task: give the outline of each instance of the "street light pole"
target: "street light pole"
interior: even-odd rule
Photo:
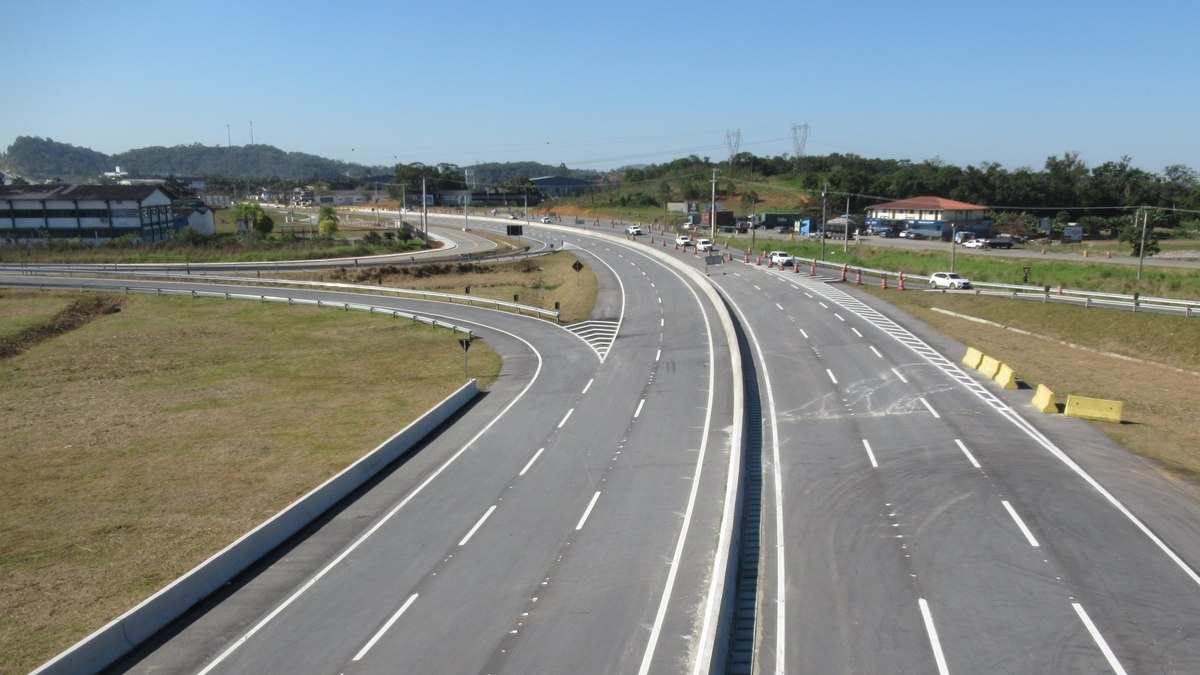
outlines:
[[[716,174],[717,172],[714,168],[713,172],[710,208],[710,240],[715,240],[715,196]]]

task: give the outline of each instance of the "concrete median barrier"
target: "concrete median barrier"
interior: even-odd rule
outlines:
[[[999,370],[993,379],[1003,388],[1011,390],[1019,388],[1014,370],[1006,364],[1000,364]]]
[[[1122,410],[1123,406],[1122,401],[1101,399],[1072,395],[1068,395],[1064,415],[1107,422],[1121,423],[1122,419]]]
[[[990,379],[994,379],[999,371],[1001,364],[996,358],[984,355],[977,369],[981,374]]]
[[[1058,410],[1053,391],[1043,384],[1039,384],[1036,389],[1035,394],[1032,400],[1033,407],[1043,413],[1054,413]]]
[[[968,367],[974,369],[978,369],[983,358],[983,355],[981,351],[972,347],[968,347],[967,351],[961,362]]]

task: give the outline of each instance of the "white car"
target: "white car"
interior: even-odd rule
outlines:
[[[675,242],[677,246],[685,247],[690,246],[693,244],[691,237],[687,235],[679,235],[675,238]]]
[[[984,240],[980,239],[973,239],[963,242],[961,245],[965,248],[984,248],[985,244]]]
[[[931,288],[960,289],[970,289],[971,285],[970,280],[952,272],[936,272],[929,276],[929,284]]]
[[[631,225],[626,227],[625,232],[628,235],[641,235],[645,233],[640,226],[636,225]]]
[[[540,219],[542,223],[547,223],[547,224],[551,222],[551,218],[548,216],[544,216]]]
[[[794,265],[794,260],[790,253],[783,251],[772,251],[769,258],[771,263],[777,266],[782,267],[786,265]]]
[[[713,242],[710,240],[705,238],[697,239],[696,246],[697,250],[704,252],[713,250],[714,246]]]

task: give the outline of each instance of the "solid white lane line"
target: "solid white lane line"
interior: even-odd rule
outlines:
[[[586,394],[592,385],[594,381],[594,378],[590,379],[589,379],[587,383],[581,392],[581,395]]]
[[[642,410],[643,406],[645,402],[644,398],[640,400],[638,405],[633,416],[636,420],[638,418]]]
[[[1076,612],[1107,660],[1110,666],[1117,675],[1126,675],[1126,672],[1119,662],[1114,654],[1085,611],[1079,603],[1071,603]]]
[[[571,415],[573,414],[574,408],[570,408],[567,412],[564,417],[557,426],[560,430],[565,424]]]
[[[832,382],[832,383],[836,385],[838,383],[836,378],[830,369],[827,369],[827,373]]]
[[[809,339],[809,337],[807,333],[802,329],[800,329],[800,332],[802,336],[806,339]]]
[[[920,398],[921,403],[922,403],[935,418],[940,418],[940,416],[933,408],[924,398]]]
[[[1039,544],[1025,524],[1008,501],[1002,499],[1002,504],[1008,512],[1026,538],[1029,544],[1033,547],[1038,548]]]
[[[868,455],[870,461],[873,468],[878,468],[878,464],[876,458],[870,445],[868,439],[863,439],[863,445]]]
[[[899,378],[902,383],[908,383],[907,379],[895,368],[891,368],[892,372]]]
[[[419,595],[414,593],[407,600],[352,659],[352,661],[360,661],[363,657],[391,627],[410,606],[417,598]]]
[[[875,355],[880,358],[883,358],[883,356],[874,346],[870,346],[870,348]]]
[[[928,604],[924,598],[919,598],[919,604],[937,665],[939,675],[948,675],[948,670],[945,659],[931,614],[929,609]]]
[[[589,516],[601,493],[600,491],[594,492],[594,494],[583,514],[576,526],[575,529],[577,531],[581,530]]]
[[[458,544],[458,546],[464,546],[469,540],[497,508],[495,504],[489,507],[489,508],[479,520],[463,538]]]
[[[981,468],[981,466],[973,455],[959,439],[955,439],[955,442],[971,463],[976,469]]]
[[[521,471],[520,470],[519,476],[524,476],[527,472],[541,455],[545,448],[544,447],[538,449],[533,456]]]
[[[854,327],[851,327],[851,329],[856,335],[857,336],[861,338],[865,336]]]

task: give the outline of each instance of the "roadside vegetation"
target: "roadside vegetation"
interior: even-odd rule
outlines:
[[[21,342],[21,353],[0,359],[0,408],[6,412],[0,450],[6,478],[0,506],[0,673],[25,673],[132,606],[376,446],[463,383],[463,350],[450,332],[378,316],[244,302],[146,296],[103,296],[0,289],[0,340]],[[499,374],[499,358],[482,343],[470,350],[470,374],[486,386]],[[55,328],[62,316],[93,306],[106,309],[64,332]]]

